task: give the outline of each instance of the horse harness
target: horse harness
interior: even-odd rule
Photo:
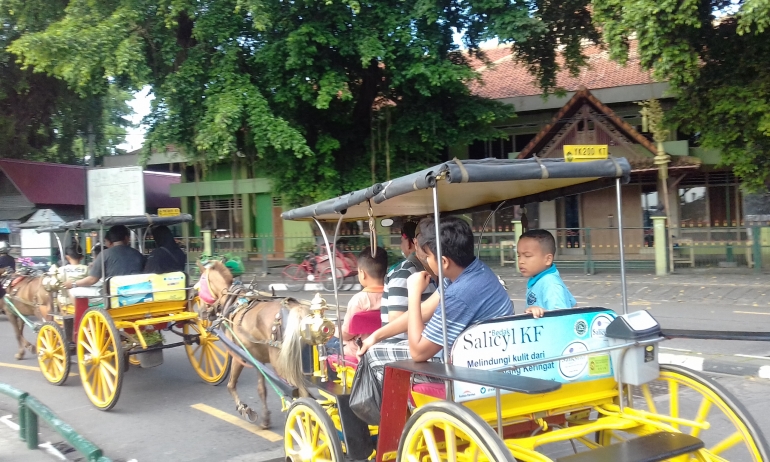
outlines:
[[[245,335],[251,343],[258,344],[263,344],[271,347],[280,349],[283,341],[284,327],[285,321],[290,309],[289,302],[302,303],[292,298],[280,297],[259,291],[255,292],[248,290],[241,284],[233,284],[228,291],[220,317],[228,320],[234,326],[239,326],[246,314],[260,303],[280,300],[281,308],[274,318],[270,331],[270,340],[262,340],[256,339],[247,333],[241,330],[240,333]]]
[[[22,282],[37,277],[41,276],[45,273],[36,269],[25,267],[23,267],[15,271],[6,272],[0,276],[0,286],[3,292],[7,292],[8,295],[15,298],[21,287]],[[37,301],[35,296],[35,305],[37,305]]]

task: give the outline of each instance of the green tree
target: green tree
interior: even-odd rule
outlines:
[[[41,2],[23,2],[2,0],[0,4],[0,16],[3,26],[0,30],[0,143],[3,147],[1,157],[67,163],[83,163],[88,151],[89,134],[93,134],[95,157],[117,153],[116,146],[122,143],[129,123],[125,118],[131,111],[126,103],[130,95],[105,81],[101,91],[88,95],[79,94],[68,87],[66,82],[53,76],[38,72],[33,68],[22,68],[16,56],[5,50],[9,44],[23,34],[42,30],[63,15],[66,2],[59,1]]]
[[[111,80],[132,91],[151,84],[155,98],[148,122],[148,147],[174,144],[182,148],[190,161],[204,168],[214,162],[245,160],[258,175],[271,177],[277,190],[292,204],[320,199],[410,171],[436,161],[449,146],[501,136],[490,124],[514,116],[511,108],[470,94],[467,84],[477,77],[468,59],[487,60],[478,44],[493,37],[512,44],[545,88],[553,89],[555,72],[563,65],[576,72],[583,62],[581,39],[598,39],[585,0],[568,0],[557,4],[541,0],[526,2],[499,0],[382,0],[363,2],[356,0],[302,0],[291,2],[276,0],[116,0],[102,1],[70,0],[62,16],[42,31],[25,34],[9,47],[28,65],[60,78],[85,95],[95,93]],[[468,53],[461,52],[452,35],[461,30]],[[557,43],[566,59],[558,62]],[[29,4],[44,4],[45,0],[25,0]]]
[[[642,66],[652,70],[659,79],[669,81],[677,104],[666,116],[670,125],[694,136],[703,147],[721,149],[723,164],[731,166],[749,190],[764,190],[770,179],[770,72],[766,64],[770,58],[770,31],[768,27],[770,4],[767,0],[687,0],[683,1],[663,0],[595,0],[596,20],[603,25],[604,37],[615,59],[624,60],[627,56],[630,39],[635,39]]]

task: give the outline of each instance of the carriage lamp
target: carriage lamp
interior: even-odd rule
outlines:
[[[52,265],[47,274],[42,278],[41,283],[44,289],[49,292],[60,291],[63,287],[63,280],[61,280],[58,274],[58,269],[56,265]]]
[[[310,309],[310,314],[303,319],[301,323],[301,331],[303,339],[307,344],[314,345],[323,345],[331,339],[334,334],[335,327],[333,322],[324,317],[324,313],[328,308],[326,301],[317,293],[311,302]]]

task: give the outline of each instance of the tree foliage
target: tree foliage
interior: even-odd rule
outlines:
[[[0,35],[0,143],[3,147],[0,157],[67,163],[82,163],[88,152],[89,133],[92,136],[96,157],[117,153],[116,146],[122,143],[129,123],[123,118],[131,112],[126,103],[131,95],[104,80],[99,90],[86,95],[70,89],[66,82],[54,76],[39,72],[33,67],[22,67],[15,56],[6,50],[9,45],[24,34],[43,30],[62,16],[66,2],[62,1],[28,2],[16,0],[1,0],[0,5],[0,19],[3,25]]]
[[[766,64],[770,58],[770,31],[768,27],[770,0],[630,0],[594,0],[596,18],[603,26],[604,37],[617,59],[625,59],[630,38],[636,38],[642,65],[653,70],[659,79],[669,81],[677,99],[675,107],[668,115],[668,123],[697,138],[702,147],[721,149],[723,164],[731,166],[749,190],[764,189],[770,180],[770,73]]]
[[[182,148],[191,162],[206,165],[241,157],[274,181],[274,187],[292,204],[324,198],[435,162],[448,147],[499,136],[490,124],[513,117],[512,108],[470,94],[467,83],[478,77],[470,65],[471,58],[487,61],[478,44],[495,37],[514,47],[545,88],[554,88],[556,72],[562,65],[576,71],[583,62],[581,39],[598,39],[585,0],[512,0],[369,0],[301,0],[289,2],[277,0],[69,0],[62,15],[44,29],[23,35],[9,47],[28,65],[58,77],[83,94],[94,94],[110,80],[134,91],[149,83],[155,97],[148,123],[150,147],[174,144]],[[454,40],[455,31],[464,31],[463,41],[470,51],[462,53]],[[557,46],[561,46],[565,59],[557,60]],[[25,0],[35,5],[46,0]]]

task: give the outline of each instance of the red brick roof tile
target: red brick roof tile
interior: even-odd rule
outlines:
[[[608,51],[596,46],[588,46],[585,50],[589,63],[578,76],[574,77],[566,70],[561,70],[557,75],[557,86],[569,91],[577,91],[582,85],[590,90],[623,86],[654,83],[649,72],[641,69],[635,45],[632,43],[628,61],[624,66],[610,60]],[[470,59],[475,69],[481,73],[483,82],[472,82],[470,87],[474,94],[488,98],[495,99],[541,95],[542,91],[537,85],[534,78],[528,71],[525,65],[514,60],[509,46],[501,46],[493,49],[485,50],[488,58],[496,64],[488,67],[476,59]]]

